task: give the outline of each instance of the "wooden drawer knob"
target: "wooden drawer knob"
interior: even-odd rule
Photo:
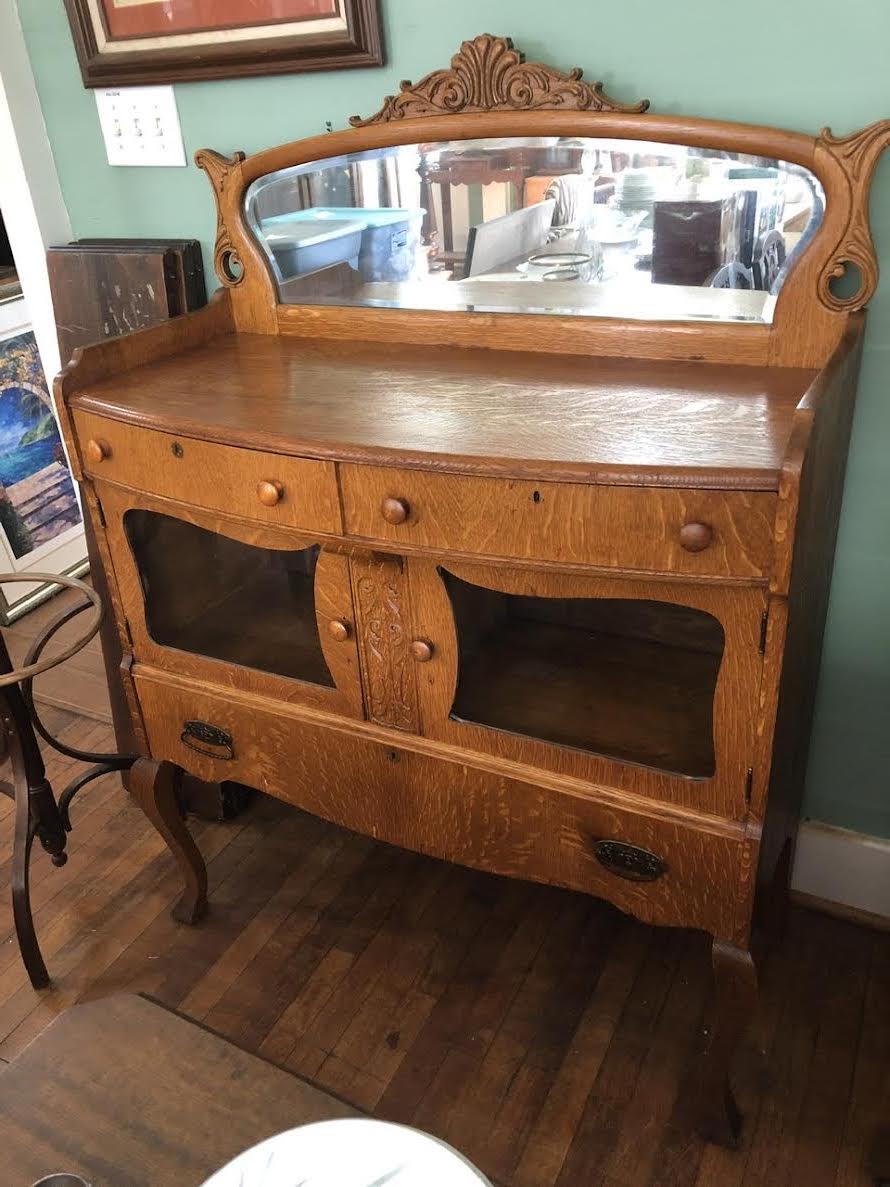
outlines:
[[[257,488],[257,496],[261,504],[268,507],[273,507],[279,503],[283,497],[284,493],[284,489],[283,484],[276,480],[265,480],[258,483]]]
[[[349,622],[344,619],[333,619],[328,624],[328,633],[336,642],[344,642],[350,637],[351,629]]]
[[[93,464],[98,464],[111,455],[111,447],[106,441],[98,439],[90,439],[87,443],[85,449],[86,456],[89,462]]]
[[[713,530],[708,524],[693,522],[684,525],[680,531],[679,537],[681,545],[685,550],[692,552],[699,552],[709,548],[713,538]]]
[[[404,499],[389,497],[383,500],[381,507],[381,513],[385,521],[392,525],[398,525],[403,523],[407,520],[409,513],[409,505]]]
[[[411,644],[411,652],[415,660],[420,663],[428,662],[432,658],[434,649],[432,644],[423,639],[416,639]]]

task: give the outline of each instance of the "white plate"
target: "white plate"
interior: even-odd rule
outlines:
[[[455,1150],[432,1136],[412,1128],[364,1118],[352,1118],[321,1122],[293,1129],[262,1142],[239,1156],[205,1182],[204,1187],[383,1187],[482,1187],[491,1187],[489,1181]]]

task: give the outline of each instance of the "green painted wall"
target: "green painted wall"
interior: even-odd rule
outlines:
[[[529,0],[382,0],[389,65],[381,69],[178,86],[177,99],[188,156],[201,146],[250,151],[324,130],[326,120],[341,129],[352,113],[370,114],[403,77],[415,77],[445,64],[462,39],[483,31],[510,35],[527,54],[563,66],[579,64],[620,98],[651,97],[654,110],[773,124],[813,132],[829,121],[836,133],[846,133],[890,113],[890,8],[884,0],[753,0],[732,10],[714,0],[624,0],[620,3],[567,0],[547,4]],[[890,385],[890,162],[885,160],[876,179],[872,208],[874,233],[888,280],[872,307],[838,549],[809,778],[808,813],[817,819],[890,837]],[[207,179],[195,169],[108,168],[92,95],[82,88],[61,0],[18,0],[19,10],[75,235],[195,236],[209,246],[215,224]]]

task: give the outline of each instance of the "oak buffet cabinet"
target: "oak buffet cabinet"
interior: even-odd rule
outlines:
[[[176,810],[177,774],[242,782],[372,837],[474,867],[589,892],[650,923],[701,929],[712,936],[718,1010],[700,1080],[702,1132],[732,1144],[739,1126],[727,1079],[731,1054],[755,995],[749,940],[756,893],[779,898],[787,883],[802,787],[864,318],[878,276],[867,222],[868,184],[890,132],[885,121],[847,139],[648,114],[645,103],[622,105],[579,76],[524,61],[507,40],[484,36],[349,130],[231,159],[201,151],[219,205],[215,263],[222,288],[206,310],[83,351],[56,382],[56,398],[109,583],[130,720],[141,754],[129,788],[165,836],[187,879],[178,917],[194,921],[206,907],[205,867]],[[718,247],[730,268],[702,286],[655,284],[651,268],[661,198],[688,218],[671,241],[695,253],[697,202],[732,223]],[[761,245],[755,275],[731,255],[743,230]],[[458,186],[440,164],[467,155]]]

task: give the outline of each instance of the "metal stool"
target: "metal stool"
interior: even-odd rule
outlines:
[[[85,595],[86,601],[59,614],[30,648],[21,667],[14,670],[4,639],[0,635],[0,722],[4,747],[12,766],[13,782],[0,781],[0,792],[12,798],[15,804],[15,827],[12,870],[12,890],[14,922],[23,961],[34,989],[44,988],[51,982],[36,937],[30,902],[29,873],[32,844],[36,836],[57,867],[67,863],[66,835],[71,829],[69,810],[75,794],[93,780],[109,772],[128,770],[136,760],[136,755],[101,754],[83,751],[66,745],[51,735],[41,721],[33,701],[33,680],[37,675],[59,665],[83,649],[98,632],[104,612],[100,596],[84,582],[68,576],[30,573],[26,574],[0,574],[0,583],[48,583],[76,589]],[[46,776],[37,735],[61,754],[91,765],[89,769],[72,779],[57,798]],[[90,607],[93,612],[82,635],[59,654],[46,660],[40,658],[48,643],[64,625]]]

